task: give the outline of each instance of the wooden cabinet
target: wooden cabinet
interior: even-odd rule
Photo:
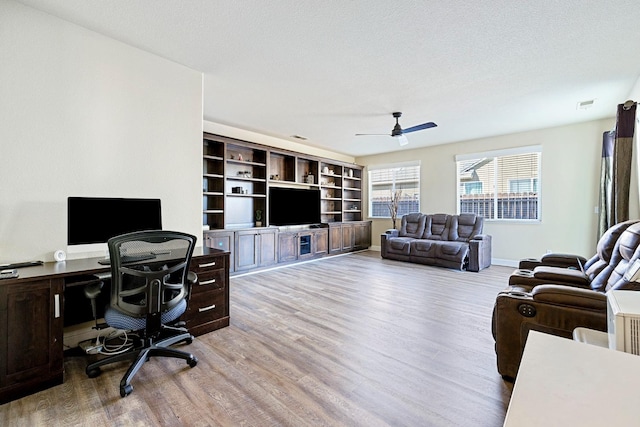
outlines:
[[[197,283],[193,285],[187,310],[183,315],[183,319],[186,323],[187,329],[195,336],[203,334],[229,325],[229,254],[217,252],[212,254],[202,255],[191,259],[190,270],[196,273],[198,277]]]
[[[241,230],[235,232],[235,271],[239,271],[271,265],[277,263],[277,229],[273,228],[257,228],[255,229]]]
[[[0,403],[61,383],[63,379],[63,319],[62,315],[63,293],[63,279],[35,279],[0,286]]]
[[[336,253],[365,249],[371,246],[371,221],[355,221],[349,222],[333,223],[329,224],[329,253],[333,254]]]
[[[328,229],[306,229],[306,230],[282,232],[278,233],[278,248],[279,256],[278,260],[280,263],[314,258],[328,254]]]

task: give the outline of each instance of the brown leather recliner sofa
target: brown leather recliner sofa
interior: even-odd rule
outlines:
[[[453,268],[461,270],[465,268],[470,271],[477,272],[491,265],[491,236],[482,234],[483,228],[483,218],[475,214],[462,214],[458,215],[411,213],[402,217],[400,230],[389,230],[381,236],[381,256],[384,258]]]
[[[578,256],[566,255],[551,255],[540,260],[523,260],[516,271],[510,276],[508,288],[498,294],[494,307],[492,323],[492,331],[495,342],[498,372],[506,379],[515,380],[529,331],[534,330],[571,339],[573,331],[577,326],[603,331],[607,331],[606,292],[610,290],[640,290],[640,283],[630,282],[623,277],[628,266],[640,257],[640,221],[632,220],[612,226],[599,240],[596,254],[588,260]]]

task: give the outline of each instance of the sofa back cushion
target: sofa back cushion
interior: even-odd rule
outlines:
[[[433,214],[431,215],[427,215],[426,225],[422,237],[423,239],[438,240],[442,240],[447,241],[449,237],[450,216],[446,214]]]
[[[629,265],[638,258],[640,250],[640,223],[635,223],[624,230],[616,242],[613,251],[611,258],[608,264],[591,282],[591,288],[597,291],[604,292],[613,289],[623,289],[634,290],[638,289],[639,284],[635,282],[629,282],[623,277]]]
[[[403,216],[401,220],[401,227],[399,231],[399,237],[403,237],[420,238],[424,232],[425,224],[425,215],[421,213],[410,213]]]
[[[481,234],[483,229],[483,217],[479,216],[474,213],[463,213],[463,214],[451,216],[449,232],[449,241],[456,241],[467,242],[475,236]]]
[[[598,241],[596,254],[592,258],[587,261],[583,267],[589,279],[592,283],[592,288],[599,290],[603,289],[608,279],[608,275],[601,275],[601,272],[609,265],[614,252],[616,242],[624,231],[631,225],[640,221],[636,220],[629,220],[610,227],[602,236]],[[614,267],[609,267],[608,274],[612,272]]]

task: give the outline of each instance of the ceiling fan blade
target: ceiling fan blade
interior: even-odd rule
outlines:
[[[425,129],[432,128],[438,126],[434,123],[432,122],[429,122],[418,125],[405,129],[402,130],[403,133],[409,133]]]

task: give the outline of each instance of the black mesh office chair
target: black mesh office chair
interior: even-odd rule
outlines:
[[[168,347],[179,342],[191,343],[194,337],[183,327],[176,322],[186,309],[191,286],[197,279],[194,273],[189,273],[188,268],[195,245],[196,237],[184,233],[168,231],[145,231],[131,233],[115,237],[107,241],[111,263],[111,299],[105,313],[105,320],[108,325],[116,329],[135,331],[137,337],[129,350],[123,353],[112,355],[88,365],[85,373],[92,378],[101,374],[101,366],[133,358],[135,359],[120,382],[120,393],[123,398],[132,392],[131,380],[144,363],[152,357],[160,356],[184,359],[191,368],[197,365],[197,358],[192,354]]]

